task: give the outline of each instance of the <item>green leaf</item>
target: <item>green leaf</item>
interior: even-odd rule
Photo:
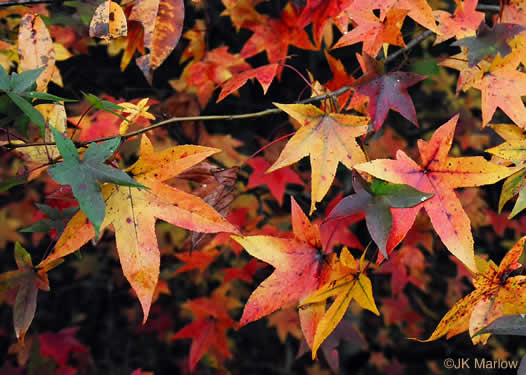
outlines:
[[[19,242],[15,242],[15,260],[17,264],[18,268],[22,268],[27,267],[32,268],[32,262],[30,254],[28,253],[26,249],[21,246]]]
[[[94,108],[110,112],[124,109],[124,108],[116,104],[106,100],[102,100],[100,99],[96,96],[92,94],[87,94],[83,92],[82,93],[86,98],[88,101]]]
[[[10,89],[10,79],[9,75],[2,65],[0,65],[0,90],[6,91]]]
[[[13,92],[7,92],[7,94],[12,101],[27,115],[32,122],[40,128],[42,139],[45,135],[45,120],[41,113],[37,110],[27,101],[21,96]]]
[[[51,127],[58,148],[64,161],[50,168],[49,172],[53,179],[62,185],[71,185],[73,194],[79,203],[81,209],[93,225],[97,236],[105,215],[105,206],[99,182],[106,182],[121,185],[142,188],[146,188],[135,181],[123,171],[109,166],[104,163],[115,151],[120,143],[120,136],[100,144],[92,143],[84,154],[82,161],[77,150],[71,140],[65,137],[55,129]]]
[[[8,178],[0,183],[0,192],[4,192],[7,191],[13,187],[20,185],[25,184],[26,180],[19,178]]]
[[[68,99],[42,92],[35,91],[31,91],[23,95],[26,97],[32,99],[36,99],[53,101],[72,102],[78,102],[78,100],[72,99]]]
[[[500,213],[505,204],[514,196],[519,193],[519,196],[508,218],[510,219],[522,211],[526,206],[525,197],[526,199],[526,182],[525,178],[526,172],[526,168],[523,168],[518,171],[514,173],[510,176],[504,181],[499,201],[499,208],[498,212]]]
[[[506,315],[499,318],[494,321],[486,327],[474,334],[473,337],[483,334],[490,333],[492,334],[503,335],[526,336],[526,315],[522,314],[515,315]]]
[[[46,66],[40,68],[32,70],[25,71],[18,75],[15,71],[11,74],[11,78],[10,87],[14,93],[21,94],[29,90],[36,85],[36,81],[41,74],[45,70]]]
[[[63,5],[70,7],[72,7],[76,9],[76,14],[78,14],[81,20],[84,24],[85,25],[89,25],[92,17],[94,13],[94,8],[91,4],[83,2],[84,1],[64,1]]]
[[[403,184],[392,184],[376,179],[374,179],[371,185],[371,190],[374,195],[383,197],[383,198],[391,207],[400,208],[414,207],[418,204],[423,202],[434,195],[429,193],[424,193],[410,186]]]
[[[47,219],[43,219],[39,221],[28,227],[18,230],[21,232],[41,232],[46,233],[54,229],[56,230],[58,236],[60,237],[64,230],[67,223],[74,216],[78,210],[78,207],[72,207],[66,208],[61,211],[56,208],[41,204],[36,203],[35,205],[49,218]]]

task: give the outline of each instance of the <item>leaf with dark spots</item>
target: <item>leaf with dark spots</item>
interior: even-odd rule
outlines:
[[[57,146],[63,159],[61,163],[56,164],[48,170],[53,179],[63,185],[71,186],[73,194],[79,203],[81,209],[94,226],[96,235],[97,236],[105,215],[105,205],[99,182],[108,182],[128,186],[143,187],[121,170],[109,166],[104,163],[115,151],[120,143],[120,137],[98,144],[92,143],[85,153],[82,160],[73,142],[55,129],[51,127]]]
[[[109,41],[118,38],[127,36],[127,21],[123,10],[119,4],[109,0],[107,0],[100,4],[95,10],[95,12],[91,20],[89,32],[90,37],[97,37]]]
[[[20,22],[18,41],[18,50],[20,58],[20,70],[27,71],[43,68],[43,72],[36,77],[37,91],[46,91],[48,83],[52,80],[52,78],[58,71],[55,65],[56,60],[55,51],[53,45],[53,41],[47,28],[40,16],[34,13],[27,13],[22,18]],[[42,62],[45,57],[45,63]]]
[[[504,257],[499,266],[492,262],[479,259],[477,263],[478,267],[473,277],[473,283],[476,289],[456,303],[444,316],[430,337],[426,340],[418,341],[432,341],[446,335],[447,339],[468,330],[474,344],[486,343],[491,333],[499,333],[499,325],[502,324],[503,333],[513,331],[513,327],[509,324],[517,320],[513,318],[500,322],[496,319],[502,316],[512,314],[526,314],[526,276],[507,276],[513,271],[522,267],[520,260],[526,241],[526,237],[522,237]],[[524,328],[518,330],[524,334]]]
[[[420,191],[434,195],[413,209],[409,208],[401,208],[405,223],[411,226],[419,209],[422,205],[430,217],[432,225],[447,248],[471,270],[476,270],[470,221],[454,191],[455,188],[477,186],[494,183],[510,175],[513,171],[505,167],[491,163],[480,157],[448,157],[458,117],[457,115],[437,129],[429,142],[419,140],[418,145],[423,165],[418,165],[401,150],[397,152],[396,160],[379,159],[355,166],[358,171],[368,173],[378,178],[398,184],[406,184]]]

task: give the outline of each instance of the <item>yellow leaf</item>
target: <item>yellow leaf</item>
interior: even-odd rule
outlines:
[[[366,161],[363,151],[354,139],[367,133],[369,119],[365,117],[332,113],[327,113],[310,104],[283,104],[273,103],[279,108],[298,121],[302,126],[289,141],[276,161],[267,172],[271,172],[290,165],[298,161],[304,157],[310,155],[312,175],[312,198],[310,214],[315,210],[315,204],[323,199],[333,182],[339,161],[350,169],[355,165]]]

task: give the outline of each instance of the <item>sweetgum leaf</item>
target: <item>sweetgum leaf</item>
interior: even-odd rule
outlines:
[[[97,236],[105,215],[105,204],[99,182],[107,182],[119,185],[144,188],[144,186],[138,183],[121,170],[103,164],[114,152],[120,143],[120,136],[100,144],[92,143],[85,153],[81,161],[79,154],[73,142],[51,127],[57,146],[64,160],[49,169],[50,176],[62,185],[71,185],[73,194],[79,203],[81,209],[93,225]]]
[[[42,232],[46,233],[54,229],[55,229],[58,237],[63,233],[66,224],[73,216],[78,210],[78,207],[68,207],[61,211],[59,209],[42,204],[35,204],[49,219],[43,219],[35,223],[28,227],[21,229],[20,232]]]
[[[356,193],[346,197],[340,201],[327,217],[326,221],[354,215],[360,212],[365,212],[366,224],[369,232],[372,238],[378,246],[381,253],[387,258],[389,253],[394,246],[388,245],[389,237],[393,228],[393,214],[398,215],[398,212],[391,212],[391,207],[398,208],[402,208],[413,207],[430,198],[433,194],[424,193],[407,185],[399,184],[390,184],[382,180],[376,179],[369,185],[357,175],[356,175],[352,182]]]
[[[526,313],[525,291],[526,287],[526,276],[509,276],[510,273],[522,267],[519,261],[526,242],[526,237],[522,237],[504,257],[499,266],[491,261],[487,262],[479,258],[477,264],[477,269],[473,276],[473,283],[475,290],[457,302],[444,316],[432,334],[427,340],[418,340],[422,342],[434,341],[445,335],[448,339],[469,329],[473,344],[486,343],[492,330],[485,333],[479,332],[485,329],[498,318],[515,313]]]
[[[462,46],[468,48],[468,62],[470,67],[472,67],[488,56],[495,56],[500,53],[503,58],[512,52],[512,48],[508,44],[507,39],[511,38],[524,31],[526,27],[520,25],[504,23],[495,25],[493,28],[489,28],[485,23],[481,23],[476,36],[463,38],[451,44],[455,46]]]
[[[478,186],[492,184],[510,175],[514,171],[505,167],[491,163],[480,157],[449,157],[448,154],[453,142],[453,138],[459,115],[455,115],[437,130],[429,141],[418,140],[418,147],[422,161],[421,166],[415,162],[400,149],[396,155],[396,160],[378,159],[354,166],[356,170],[367,173],[377,178],[400,184],[406,184],[424,192],[434,194],[431,198],[422,202],[424,208],[430,217],[432,225],[446,247],[472,271],[476,270],[474,251],[474,245],[470,221],[454,191],[455,188]],[[414,222],[418,210],[405,209],[404,220],[406,224]]]

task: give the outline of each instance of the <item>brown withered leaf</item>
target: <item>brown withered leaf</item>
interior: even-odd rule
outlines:
[[[184,0],[138,0],[132,10],[129,21],[138,21],[142,23],[144,28],[144,45],[149,51],[149,53],[136,59],[136,63],[145,76],[148,82],[152,82],[152,72],[159,67],[170,54],[177,44],[181,36],[184,19]]]
[[[216,209],[224,218],[229,212],[231,204],[234,199],[234,186],[237,180],[237,175],[239,171],[239,167],[226,168],[219,168],[207,162],[202,162],[177,177],[189,180],[200,184],[192,193],[202,199],[208,204]],[[193,232],[188,241],[184,245],[189,246],[191,250],[196,248],[207,236],[206,234]]]
[[[34,13],[27,13],[22,18],[20,22],[18,41],[18,52],[20,59],[20,67],[22,71],[33,70],[46,66],[46,68],[41,74],[37,80],[37,91],[46,91],[49,82],[58,71],[55,65],[56,60],[55,51],[53,46],[53,42],[48,29],[38,14]]]

